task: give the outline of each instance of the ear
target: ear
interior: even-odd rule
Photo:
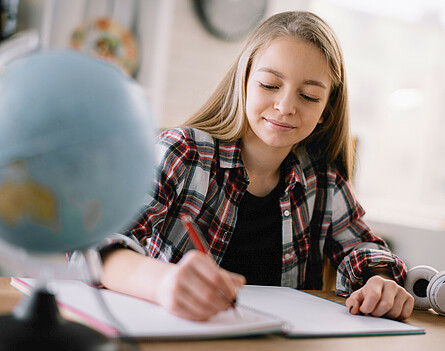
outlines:
[[[323,124],[327,119],[326,114],[327,116],[329,108],[327,104],[324,108],[324,109],[317,123],[318,124]]]
[[[321,124],[325,123],[328,119],[329,117],[329,113],[330,109],[328,105],[326,105],[317,123],[317,124]]]

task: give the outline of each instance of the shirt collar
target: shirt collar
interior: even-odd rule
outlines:
[[[286,192],[294,188],[298,182],[305,190],[306,186],[306,179],[299,158],[299,154],[304,158],[305,148],[298,148],[290,153],[285,159],[283,163],[283,169],[286,175],[285,181],[286,187]],[[239,139],[235,141],[218,141],[219,165],[222,168],[227,168],[231,169],[236,168],[244,168],[241,156],[241,140]]]
[[[283,165],[287,179],[285,180],[287,185],[285,192],[287,192],[294,188],[296,184],[300,184],[303,189],[306,189],[307,184],[305,175],[303,170],[301,164],[299,157],[303,156],[304,148],[298,148],[298,149],[291,151],[285,159]]]
[[[240,147],[241,143],[241,139],[234,141],[218,141],[219,163],[220,168],[240,168],[244,167],[241,156],[241,151]]]

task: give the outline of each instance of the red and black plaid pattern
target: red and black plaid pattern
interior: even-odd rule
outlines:
[[[235,227],[238,207],[248,185],[248,177],[241,159],[240,142],[222,142],[199,130],[190,128],[178,128],[164,132],[159,138],[157,145],[160,156],[159,165],[154,183],[154,190],[145,203],[139,217],[131,228],[119,240],[129,247],[132,236],[136,238],[139,246],[146,254],[168,262],[178,262],[186,251],[193,248],[179,218],[180,212],[188,213],[196,222],[206,237],[212,255],[217,263],[221,261]],[[297,288],[313,289],[322,287],[321,275],[323,256],[327,255],[338,271],[337,288],[339,293],[347,294],[360,285],[364,267],[383,265],[391,267],[395,279],[401,284],[406,274],[406,268],[402,261],[390,252],[382,239],[372,233],[362,219],[364,212],[352,193],[350,185],[334,167],[323,162],[322,158],[312,159],[303,148],[299,148],[285,159],[282,170],[285,174],[285,190],[280,199],[282,218],[282,285]]]

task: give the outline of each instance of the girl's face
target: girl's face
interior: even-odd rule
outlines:
[[[270,45],[258,53],[253,62],[247,84],[246,113],[249,124],[249,128],[247,137],[273,148],[290,151],[293,146],[309,136],[318,123],[322,123],[322,113],[326,105],[330,93],[331,85],[328,66],[325,58],[319,48],[302,40],[286,37],[281,37],[272,41]]]

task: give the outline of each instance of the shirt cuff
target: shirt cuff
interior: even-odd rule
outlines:
[[[399,285],[403,285],[407,272],[407,268],[404,262],[397,256],[391,252],[375,249],[364,248],[354,250],[342,260],[337,270],[336,293],[341,296],[347,297],[354,291],[360,288],[364,285],[367,272],[373,268],[386,268],[389,273]]]
[[[139,253],[146,256],[149,255],[145,248],[141,245],[133,235],[130,236],[118,233],[114,233],[106,238],[106,239],[99,244],[96,248],[101,254],[107,251],[112,247],[121,247],[130,249]]]
[[[67,253],[68,262],[70,267],[77,270],[82,277],[81,279],[97,287],[103,287],[99,282],[102,269],[102,254],[113,248],[118,247],[127,248],[146,256],[148,254],[144,247],[140,245],[136,238],[118,233],[116,233],[109,236],[103,241],[96,245],[86,250],[77,250]],[[88,265],[85,255],[90,255],[90,265]]]

